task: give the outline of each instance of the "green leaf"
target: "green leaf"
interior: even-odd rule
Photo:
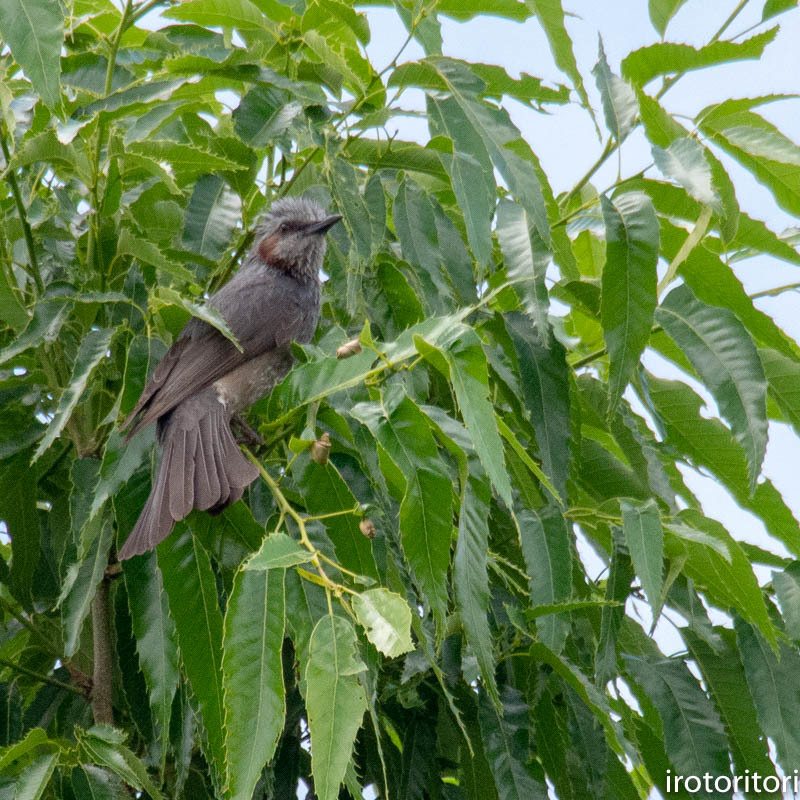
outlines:
[[[61,606],[62,623],[64,627],[64,654],[70,658],[77,652],[80,642],[80,635],[83,624],[90,611],[97,587],[103,578],[113,537],[113,529],[111,519],[106,511],[97,520],[99,531],[82,562],[72,564],[67,573],[59,602]]]
[[[622,73],[625,78],[636,84],[643,86],[659,75],[685,72],[731,61],[760,58],[764,49],[775,37],[778,30],[777,26],[739,43],[727,41],[716,41],[698,49],[687,44],[657,43],[632,51],[622,62]]]
[[[695,465],[704,468],[719,479],[741,506],[748,509],[762,519],[769,533],[783,543],[794,555],[800,555],[800,532],[797,521],[773,485],[767,480],[758,484],[755,494],[751,495],[747,467],[743,452],[733,438],[730,429],[717,419],[707,419],[702,415],[703,401],[687,384],[675,381],[664,381],[648,374],[648,392],[666,432],[666,444],[684,455]]]
[[[22,333],[9,344],[0,350],[0,366],[28,349],[39,345],[44,342],[54,341],[58,336],[61,328],[68,318],[72,304],[63,300],[43,300],[37,304],[32,317]]]
[[[62,104],[59,83],[61,68],[60,58],[64,35],[62,10],[57,0],[0,0],[0,36],[44,103],[53,110],[60,110]]]
[[[743,665],[761,731],[774,743],[780,765],[786,770],[792,770],[800,757],[800,703],[794,677],[800,667],[800,658],[796,649],[780,641],[777,655],[757,630],[739,617],[734,617],[739,657]]]
[[[356,509],[357,500],[333,463],[321,465],[309,460],[298,480],[309,514],[316,516]],[[322,521],[334,545],[337,556],[343,566],[358,574],[377,578],[378,574],[372,551],[371,542],[359,530],[359,519],[354,513],[344,514],[339,513]]]
[[[250,800],[265,764],[273,757],[284,723],[285,707],[282,653],[285,623],[285,569],[250,571],[240,569],[235,576],[225,616],[223,638],[222,679],[225,713],[226,797],[238,800]]]
[[[127,735],[108,725],[95,725],[85,732],[76,727],[76,738],[81,754],[81,760],[105,766],[118,775],[138,792],[146,792],[152,800],[163,800],[163,796],[151,779],[144,764],[123,743]]]
[[[766,0],[762,13],[762,22],[791,9],[797,6],[797,0]]]
[[[245,142],[253,147],[264,147],[285,133],[293,121],[302,112],[302,104],[297,100],[288,100],[285,93],[270,87],[256,86],[244,96],[232,115],[235,133]]]
[[[527,214],[520,206],[506,199],[502,199],[498,205],[496,232],[502,252],[509,281],[517,282],[522,295],[525,309],[534,324],[539,345],[546,348],[549,340],[549,323],[548,318],[549,300],[545,283],[545,277],[550,255],[537,233],[531,235]]]
[[[773,125],[757,114],[746,110],[724,115],[724,105],[701,119],[701,129],[716,144],[725,150],[757,177],[772,193],[779,205],[795,216],[800,215],[800,147],[782,133]]]
[[[390,412],[384,407],[367,407],[363,404],[352,409],[352,415],[367,425],[382,449],[385,457],[380,459],[381,470],[402,497],[399,515],[399,524],[403,550],[419,585],[431,608],[440,630],[444,623],[448,600],[447,579],[452,531],[452,506],[453,490],[441,460],[426,415],[406,396]]]
[[[105,328],[90,331],[81,342],[68,384],[61,395],[53,418],[49,423],[33,457],[32,462],[37,460],[53,443],[63,431],[89,382],[92,374],[101,362],[107,357],[111,342],[116,330],[112,328]]]
[[[653,26],[662,38],[670,21],[685,2],[687,0],[649,0],[648,5],[649,15]]]
[[[800,365],[797,361],[771,349],[759,349],[759,355],[768,383],[770,396],[775,400],[783,413],[796,431],[800,433]]]
[[[572,564],[574,547],[569,530],[559,510],[550,505],[537,510],[523,509],[517,514],[518,532],[528,578],[532,606],[559,604],[569,598],[572,590]],[[555,653],[561,652],[569,631],[569,617],[563,614],[550,614],[536,620],[537,633],[542,642]]]
[[[526,0],[526,4],[536,15],[547,37],[551,52],[558,68],[569,77],[578,94],[582,106],[593,114],[586,90],[574,55],[572,42],[566,28],[564,20],[565,14],[560,0]]]
[[[788,565],[784,570],[772,573],[772,583],[776,591],[782,614],[786,624],[786,634],[794,640],[800,640],[800,562],[795,561]]]
[[[245,570],[258,570],[284,568],[311,561],[313,557],[312,553],[285,534],[280,532],[275,532],[265,538],[259,551],[249,558],[244,565]]]
[[[491,633],[488,618],[490,591],[487,571],[488,535],[488,521],[491,491],[485,476],[473,474],[474,471],[462,476],[458,532],[453,568],[453,584],[456,603],[460,612],[466,638],[474,652],[488,693],[496,705],[499,701],[495,678],[495,659],[491,644]]]
[[[766,400],[767,385],[755,345],[742,324],[729,309],[704,305],[699,301],[688,286],[682,285],[671,291],[656,312],[656,320],[685,353],[713,395],[723,416],[730,424],[736,440],[743,448],[749,469],[751,492],[755,489],[767,443]]]
[[[629,84],[611,71],[607,61],[602,41],[599,38],[598,53],[598,62],[592,70],[600,93],[607,127],[616,142],[622,142],[627,136],[636,124],[639,111],[636,94]]]
[[[223,622],[217,599],[216,584],[209,557],[185,523],[178,523],[175,529],[158,548],[158,563],[177,632],[182,661],[200,709],[205,735],[202,739],[204,755],[215,771],[217,785],[221,785],[226,764],[224,746],[224,712],[222,678],[222,654]]]
[[[506,327],[512,339],[519,367],[523,400],[530,414],[544,471],[551,480],[561,498],[567,498],[566,484],[569,470],[570,450],[569,378],[565,348],[553,337],[547,349],[539,346],[534,339],[528,320],[520,314],[511,313],[506,315]]]
[[[315,625],[310,642],[310,653],[305,675],[306,681],[306,704],[312,744],[311,764],[316,793],[320,800],[336,800],[352,752],[353,744],[367,706],[366,696],[357,676],[367,668],[359,657],[355,628],[349,620],[334,616],[325,616]]]
[[[173,289],[161,286],[157,288],[150,298],[150,311],[156,313],[166,306],[178,307],[193,317],[196,317],[215,328],[237,347],[241,351],[241,347],[224,319],[214,306],[208,303],[202,305],[189,300]]]
[[[241,213],[241,202],[238,195],[231,191],[222,179],[215,175],[204,175],[195,183],[192,195],[186,208],[182,241],[185,248],[211,260],[218,260],[228,248]]]
[[[52,776],[58,761],[58,753],[40,755],[34,762],[26,767],[15,779],[14,800],[39,800],[43,795]]]
[[[201,26],[220,26],[224,28],[235,28],[243,33],[250,31],[257,32],[271,29],[274,24],[262,13],[256,5],[248,0],[193,0],[166,10],[163,15],[168,18],[189,22],[194,22]],[[281,5],[276,3],[271,5],[281,9]],[[284,17],[288,19],[288,8]]]
[[[161,749],[160,764],[163,773],[167,757],[168,737],[172,705],[179,679],[179,666],[178,645],[174,621],[170,614],[161,574],[153,552],[123,562],[123,570],[133,633],[135,637],[139,663],[147,686],[152,714],[161,737]]]
[[[124,437],[116,431],[112,432],[107,442],[96,483],[93,488],[93,495],[89,518],[93,517],[108,499],[116,495],[117,491],[128,481],[143,463],[153,444],[155,431],[151,428],[149,432],[138,436],[128,443],[124,441]]]
[[[487,760],[493,775],[500,800],[547,800],[547,788],[544,782],[534,777],[528,767],[528,736],[529,732],[528,707],[521,692],[509,686],[504,686],[501,693],[502,715],[492,703],[485,692],[479,692],[478,714],[481,736]]]
[[[714,188],[711,168],[705,156],[705,149],[696,139],[683,137],[675,139],[666,149],[653,145],[654,162],[665,177],[674,179],[686,189],[690,196],[702,204],[710,205],[721,211],[721,204]]]
[[[353,609],[359,622],[364,628],[368,638],[384,655],[393,658],[415,649],[410,635],[411,611],[405,599],[396,593],[384,588],[375,588],[360,593],[352,597]]]
[[[657,503],[652,499],[640,505],[632,505],[624,500],[620,502],[622,513],[624,535],[636,573],[641,579],[642,585],[653,612],[654,623],[657,618],[661,603],[663,556],[663,534]]]
[[[752,565],[740,546],[719,522],[702,516],[698,511],[687,509],[680,512],[675,523],[667,523],[665,527],[669,534],[665,541],[666,554],[670,559],[685,554],[687,560],[683,571],[693,579],[698,588],[703,587],[707,600],[723,609],[733,608],[749,622],[757,626],[770,643],[775,643],[777,632],[768,613],[762,592],[754,573]]]
[[[485,355],[477,334],[471,329],[465,327],[458,332],[458,337],[446,351],[432,346],[419,336],[414,339],[420,353],[430,360],[451,381],[460,410],[478,456],[499,495],[510,508],[511,502],[511,485],[506,471],[502,445],[493,409],[488,397],[488,369]],[[432,357],[432,349],[444,359]]]
[[[769,758],[767,744],[760,734],[756,712],[736,645],[732,630],[715,628],[720,640],[719,649],[715,650],[689,627],[681,629],[681,634],[686,642],[691,656],[700,668],[705,683],[724,724],[731,747],[736,774],[745,774],[747,768],[752,773],[758,771],[764,776],[774,774],[774,768]]]
[[[664,742],[667,754],[678,775],[725,775],[729,774],[728,741],[718,713],[695,678],[684,663],[677,659],[647,660],[641,657],[624,655],[626,667],[631,675],[642,687],[657,710],[663,725]]]
[[[179,183],[184,183],[192,181],[202,175],[217,171],[242,169],[242,165],[237,161],[221,156],[206,149],[197,144],[188,144],[163,140],[141,142],[133,142],[127,145],[126,151],[135,155],[139,155],[160,161],[167,161],[174,170]]]
[[[628,192],[614,198],[613,202],[602,196],[601,200],[606,229],[607,258],[602,275],[601,318],[610,361],[609,382],[609,414],[615,408],[639,362],[642,353],[649,339],[657,300],[657,267],[659,244],[658,222],[650,199],[638,192]]]

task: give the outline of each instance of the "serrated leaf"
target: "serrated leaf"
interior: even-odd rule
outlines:
[[[636,506],[623,500],[620,502],[623,524],[623,530],[633,564],[652,609],[655,622],[660,608],[661,600],[663,561],[663,533],[657,503],[651,499],[644,503]]]
[[[549,300],[545,282],[545,277],[550,255],[538,235],[531,236],[527,214],[520,206],[504,198],[498,205],[496,231],[502,252],[509,281],[519,282],[519,290],[522,294],[525,309],[534,324],[539,344],[543,347],[547,346],[549,339],[549,323],[548,318]]]
[[[781,641],[777,655],[756,629],[735,614],[734,619],[739,655],[743,666],[761,730],[774,743],[780,765],[786,770],[795,769],[789,765],[797,763],[800,758],[800,702],[793,677],[800,668],[800,658],[796,649]]]
[[[405,599],[396,593],[384,588],[366,590],[352,597],[352,605],[359,623],[364,627],[368,638],[384,655],[393,658],[415,649],[410,635],[411,611]]]
[[[491,644],[491,633],[487,616],[490,596],[487,568],[488,538],[488,521],[491,491],[485,476],[475,473],[474,469],[462,477],[458,532],[453,568],[453,581],[456,604],[459,609],[467,641],[475,653],[488,694],[497,706],[499,699],[495,678],[495,659]]]
[[[606,228],[607,258],[602,275],[601,318],[610,361],[609,380],[609,414],[614,409],[629,381],[649,340],[657,298],[657,268],[659,243],[658,223],[651,201],[642,193],[628,192],[614,198],[613,202],[602,196],[601,200]]]
[[[688,44],[658,43],[632,51],[622,62],[622,75],[634,83],[643,86],[657,76],[674,73],[679,73],[737,60],[760,58],[764,49],[776,36],[779,28],[775,27],[739,43],[724,41],[716,41],[698,49]]]
[[[559,510],[549,505],[535,511],[523,509],[517,514],[518,532],[521,548],[529,578],[529,588],[532,606],[553,605],[563,602],[570,596],[572,588],[572,573],[573,547],[567,526]],[[569,629],[569,619],[567,615],[550,614],[536,620],[537,633],[542,642],[551,650],[557,653],[563,648]]]
[[[697,140],[687,137],[676,138],[665,150],[657,146],[652,147],[655,164],[665,177],[672,178],[682,185],[693,198],[702,204],[711,205],[719,209],[721,205],[719,198],[714,189],[710,165],[706,159],[703,146]]]
[[[783,570],[772,573],[772,580],[786,626],[786,634],[793,639],[800,640],[800,562],[794,561]]]
[[[478,718],[485,755],[493,774],[499,800],[547,800],[547,788],[544,782],[535,778],[528,768],[528,707],[521,692],[509,686],[504,686],[501,693],[502,713],[489,702],[487,694],[483,692],[479,693]]]
[[[755,491],[756,482],[766,448],[767,436],[766,407],[766,379],[755,346],[741,323],[730,310],[702,304],[687,286],[683,285],[671,291],[656,312],[656,320],[685,353],[713,395],[723,416],[730,424],[736,440],[743,447],[749,468],[751,491]]]
[[[582,106],[591,112],[591,105],[574,55],[572,42],[564,22],[565,14],[560,0],[526,0],[526,4],[536,15],[547,37],[551,52],[558,67],[561,71],[568,75],[579,96]]]
[[[189,300],[173,289],[161,286],[157,288],[150,298],[150,307],[152,312],[156,313],[165,306],[176,306],[192,316],[198,318],[215,328],[241,351],[242,349],[223,317],[211,304],[200,304]]]
[[[205,175],[196,182],[185,213],[182,241],[185,248],[211,260],[219,259],[229,246],[241,212],[241,201],[238,195],[231,191],[222,179],[215,175]]]
[[[201,175],[216,171],[241,169],[242,165],[238,162],[204,149],[196,144],[188,144],[163,140],[142,142],[133,142],[126,146],[127,151],[135,155],[141,155],[155,160],[168,162],[175,171],[179,179],[187,182]]]
[[[221,787],[224,777],[225,760],[224,741],[224,712],[222,678],[222,656],[223,622],[217,599],[216,584],[209,557],[185,523],[178,523],[177,527],[158,548],[158,563],[177,632],[183,665],[200,708],[205,735],[202,739],[204,755],[214,771],[215,783]]]
[[[732,630],[716,629],[720,639],[720,650],[715,650],[690,628],[682,628],[681,633],[688,645],[690,654],[699,667],[706,685],[725,726],[730,743],[735,767],[738,774],[745,774],[746,769],[766,775],[774,774],[774,768],[769,758],[767,745],[760,733],[755,710]]]
[[[179,663],[178,644],[174,621],[170,614],[161,574],[154,553],[148,553],[142,556],[122,562],[133,633],[136,639],[139,664],[147,686],[152,714],[161,737],[161,768],[163,772],[167,755],[170,720],[173,701],[179,680]]]
[[[592,71],[600,93],[607,127],[616,142],[622,142],[627,136],[636,124],[639,110],[636,94],[629,84],[611,71],[607,61],[602,41],[599,38],[598,53],[598,61]]]
[[[458,331],[458,338],[445,350],[433,347],[434,352],[444,358],[431,358],[431,348],[428,342],[421,338],[416,340],[419,352],[431,359],[432,363],[448,377],[452,384],[460,410],[478,456],[499,495],[510,508],[511,502],[511,485],[506,471],[502,444],[497,427],[494,412],[488,397],[488,369],[485,355],[478,337],[473,330],[465,327]]]
[[[61,328],[66,321],[72,306],[70,302],[63,300],[49,300],[45,299],[37,304],[32,317],[20,335],[13,340],[0,351],[0,366],[30,348],[45,342],[53,341],[58,335]]]
[[[245,142],[254,147],[264,147],[287,131],[292,122],[302,111],[302,104],[296,100],[288,100],[284,93],[272,88],[258,86],[253,88],[243,97],[241,102],[232,115],[235,133]]]
[[[226,796],[234,800],[250,800],[264,766],[273,756],[284,723],[285,707],[282,653],[285,623],[285,569],[267,569],[258,571],[239,570],[235,576],[225,616],[223,638],[222,677],[225,711]]]
[[[367,706],[366,697],[357,675],[367,668],[359,657],[355,628],[349,620],[334,616],[324,616],[315,626],[311,637],[309,658],[306,670],[306,704],[312,743],[311,763],[318,800],[336,800],[352,752],[353,744]]]
[[[60,110],[61,100],[59,81],[61,69],[60,55],[64,37],[62,10],[57,0],[0,0],[0,36],[44,103],[52,110]]]
[[[662,659],[654,662],[641,657],[625,655],[624,660],[628,671],[641,686],[658,711],[664,730],[664,742],[667,754],[679,775],[727,775],[729,770],[727,738],[719,716],[696,679],[683,662],[677,659]]]
[[[52,776],[58,761],[58,753],[48,753],[40,756],[23,770],[15,779],[14,792],[14,800],[40,800],[44,793]]]
[[[257,5],[247,0],[193,0],[165,10],[164,17],[189,22],[194,22],[201,26],[220,26],[224,28],[235,28],[242,32],[252,31],[256,32],[270,29],[272,25],[269,20],[259,9]]]
[[[265,538],[260,550],[247,560],[244,565],[245,570],[258,570],[280,568],[284,568],[311,561],[313,557],[312,553],[285,534],[278,531]]]

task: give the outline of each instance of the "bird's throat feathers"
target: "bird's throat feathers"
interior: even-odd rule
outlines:
[[[286,240],[278,232],[263,238],[257,245],[257,253],[260,260],[264,265],[290,275],[301,282],[305,282],[316,279],[318,271],[315,267],[316,258],[309,258],[310,253],[301,253],[291,256],[287,256]]]

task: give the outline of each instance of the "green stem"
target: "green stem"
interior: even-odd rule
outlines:
[[[800,289],[800,283],[790,283],[770,289],[763,290],[750,295],[750,299],[756,299],[764,297],[768,297],[777,296],[787,291],[792,291]]]
[[[4,598],[0,597],[0,604],[6,612],[13,616],[16,620],[32,634],[40,640],[41,645],[55,657],[60,659],[62,656],[54,646],[52,641],[49,639],[21,614],[14,609]]]
[[[568,205],[569,201],[576,195],[591,178],[594,174],[604,163],[611,154],[617,149],[618,145],[612,138],[609,138],[601,154],[595,162],[579,180],[567,195],[563,202],[563,205]]]
[[[41,682],[50,684],[61,689],[66,690],[79,695],[85,697],[85,693],[77,687],[46,675],[27,668],[6,659],[0,658],[0,665],[32,678]]]
[[[0,145],[6,164],[10,166],[6,171],[6,179],[8,180],[22,225],[30,262],[29,273],[33,279],[38,295],[43,294],[45,289],[37,261],[32,233],[14,171],[10,167],[11,159],[5,135],[5,125],[0,131]]]
[[[680,266],[688,257],[692,251],[702,239],[708,229],[713,213],[711,206],[706,206],[702,210],[693,229],[684,242],[675,256],[670,263],[666,273],[658,286],[657,292],[659,296],[675,277]]]
[[[717,41],[732,23],[747,4],[748,0],[741,0],[728,17],[712,37],[708,44],[712,44]],[[660,100],[667,91],[681,78],[687,73],[684,71],[678,73],[671,78],[665,79],[660,90],[656,95],[656,99]]]

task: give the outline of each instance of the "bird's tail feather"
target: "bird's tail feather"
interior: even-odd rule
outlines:
[[[173,412],[161,434],[163,457],[150,494],[136,524],[117,557],[123,560],[155,548],[171,531],[176,522],[185,518],[194,508],[218,512],[241,498],[245,487],[257,477],[258,471],[241,453],[232,435],[224,408],[213,394],[205,392],[186,401]]]

